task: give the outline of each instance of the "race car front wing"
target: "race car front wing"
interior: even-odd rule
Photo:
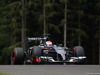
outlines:
[[[55,63],[84,63],[86,60],[86,56],[74,57],[69,58],[71,59],[65,60],[61,60],[63,61],[59,60],[54,60],[53,57],[51,57],[41,56],[40,58],[39,56],[39,61],[37,62],[42,62]]]

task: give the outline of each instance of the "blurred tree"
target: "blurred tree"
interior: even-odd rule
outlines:
[[[44,29],[44,34],[46,34],[46,14],[45,3],[46,5],[45,0],[44,1],[43,9],[44,21],[44,27],[43,31]],[[45,35],[44,36],[45,38]]]
[[[67,35],[67,4],[68,0],[61,0],[61,3],[62,1],[65,5],[65,13],[64,17],[65,17],[64,30],[64,47],[66,47]]]
[[[100,59],[100,52],[99,48],[100,42],[100,35],[99,31],[100,23],[100,2],[99,0],[26,0],[28,1],[24,0],[20,1],[21,0],[1,0],[0,3],[0,63],[5,64],[3,63],[7,64],[10,63],[10,54],[13,48],[18,46],[21,47],[22,45],[22,39],[24,44],[26,35],[28,37],[35,37],[39,36],[42,37],[44,32],[46,33],[50,33],[51,34],[50,38],[53,42],[54,44],[67,42],[64,44],[68,46],[68,47],[72,47],[78,45],[82,45],[85,49],[89,63],[94,64],[98,64],[98,63]],[[24,11],[26,11],[25,7],[27,7],[27,12]],[[65,40],[67,41],[64,41],[64,34],[65,36]],[[45,12],[43,11],[44,9],[45,11]],[[24,3],[23,5],[21,4]],[[24,5],[26,4],[27,6]],[[43,2],[45,1],[45,3]],[[27,15],[27,19],[26,17]],[[25,20],[26,18],[26,22]],[[44,30],[45,28],[45,32]],[[24,48],[24,45],[23,46]]]
[[[26,36],[25,27],[26,27],[25,22],[25,11],[26,13],[25,8],[25,2],[27,1],[23,0],[22,1],[22,49],[23,47],[25,51],[25,40],[26,42],[25,38],[26,40]]]
[[[99,48],[98,55],[99,59],[98,57],[99,62],[98,60],[99,64],[100,64],[100,1],[96,1],[95,7],[96,11],[95,17],[96,15],[96,22],[95,20],[96,25],[96,29],[95,27],[96,31],[95,38],[97,39],[98,38],[99,42],[98,40],[99,46],[98,50]]]

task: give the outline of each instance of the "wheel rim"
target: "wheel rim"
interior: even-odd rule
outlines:
[[[15,49],[13,49],[12,58],[12,64],[15,64]]]
[[[33,64],[34,60],[34,49],[32,47],[32,51],[31,60],[31,64]]]
[[[76,56],[76,52],[75,48],[73,48],[74,52],[75,57]]]

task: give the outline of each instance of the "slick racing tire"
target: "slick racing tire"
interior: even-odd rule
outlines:
[[[77,57],[81,56],[85,56],[84,49],[82,46],[76,46],[73,48],[75,56]]]
[[[23,48],[17,47],[18,48],[14,48],[12,52],[11,59],[11,64],[14,65],[22,65],[24,62],[24,52]]]
[[[31,54],[32,52],[31,57],[31,64],[35,64],[39,63],[39,58],[42,54],[42,50],[41,47],[35,46],[32,48],[32,50]]]

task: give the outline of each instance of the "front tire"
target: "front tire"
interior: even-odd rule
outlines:
[[[85,55],[84,48],[81,46],[76,46],[73,48],[75,57],[84,57]],[[79,64],[77,65],[81,64],[85,64],[86,63],[86,59],[81,59],[83,60],[79,60],[79,62],[75,62],[74,64]]]
[[[81,56],[85,56],[84,48],[81,46],[76,46],[73,48],[75,56],[77,57]]]
[[[37,61],[38,61],[40,56],[42,55],[42,50],[41,47],[35,46],[32,48],[32,52],[31,52],[32,54],[31,54],[31,64],[37,64],[38,63]],[[37,60],[37,61],[36,61]]]
[[[11,59],[11,64],[16,65],[22,65],[24,62],[24,52],[23,48],[17,47],[18,48],[14,48],[12,52]]]

